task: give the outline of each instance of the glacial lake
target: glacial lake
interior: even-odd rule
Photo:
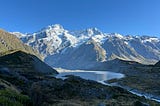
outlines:
[[[110,84],[108,84],[103,81],[105,81],[113,79],[119,79],[125,77],[125,75],[120,73],[118,73],[107,71],[92,71],[78,70],[74,70],[58,69],[59,68],[55,69],[60,73],[55,77],[58,78],[64,79],[68,78],[64,76],[69,75],[71,75],[78,76],[84,79],[88,80],[92,80],[96,81],[105,85],[109,85]],[[124,87],[119,86],[120,87],[129,91],[129,92],[138,96],[144,96],[145,98],[159,102],[160,102],[160,98],[150,94],[146,94],[142,92],[132,90],[133,89],[128,89]],[[110,85],[111,86],[116,86],[118,85]]]
[[[106,71],[82,71],[78,70],[80,71],[65,72],[61,72],[55,77],[58,78],[65,79],[66,77],[64,76],[71,75],[78,76],[84,79],[91,80],[92,80],[103,83],[103,81],[104,81],[112,79],[119,79],[124,77],[124,74],[112,72]]]

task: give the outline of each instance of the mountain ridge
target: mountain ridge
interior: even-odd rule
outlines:
[[[7,54],[11,52],[17,51],[20,50],[25,52],[28,53],[35,55],[40,58],[41,58],[41,56],[38,52],[38,51],[35,50],[31,47],[25,44],[20,40],[12,34],[9,33],[2,29],[0,29],[0,49],[1,47],[0,52],[0,56]]]
[[[102,32],[96,28],[89,28],[84,30],[76,31],[70,31],[63,28],[63,26],[56,24],[57,25],[52,25],[44,28],[38,32],[37,32],[30,34],[26,34],[28,35],[20,34],[23,36],[20,36],[13,32],[12,34],[14,34],[26,44],[31,46],[36,49],[43,55],[45,62],[51,66],[56,67],[58,67],[56,65],[51,62],[56,61],[57,61],[58,65],[58,66],[62,66],[61,62],[64,60],[62,55],[66,55],[69,56],[65,60],[69,59],[69,57],[73,55],[73,51],[78,51],[78,49],[82,51],[81,52],[85,54],[90,53],[86,48],[86,52],[79,48],[86,44],[91,40],[95,42],[94,44],[96,44],[96,48],[102,48],[98,50],[100,51],[96,51],[96,58],[90,63],[95,62],[102,62],[98,58],[99,53],[103,51],[103,55],[105,55],[103,59],[103,62],[113,60],[117,58],[124,60],[134,61],[139,62],[143,64],[155,64],[159,59],[160,61],[160,38],[156,37],[142,36],[133,36],[129,35],[125,36],[122,35],[117,33],[112,33],[108,34]],[[72,61],[69,65],[76,62],[73,59]],[[79,58],[80,54],[74,57],[76,58],[74,59]],[[93,53],[95,49],[91,49]],[[87,60],[83,56],[84,60],[83,61]],[[50,60],[49,61],[46,59],[50,58]],[[67,60],[66,63],[64,64],[67,64]]]
[[[15,71],[19,71],[22,72],[20,71],[24,72],[25,71],[38,73],[49,74],[58,74],[58,72],[49,66],[45,63],[40,60],[39,58],[34,55],[21,51],[17,50],[19,51],[14,51],[9,53],[6,55],[0,57],[0,68],[8,68]]]

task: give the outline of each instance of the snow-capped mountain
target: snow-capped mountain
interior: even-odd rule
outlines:
[[[17,37],[21,39],[24,43],[31,46],[39,51],[44,57],[44,61],[50,65],[54,67],[60,67],[73,69],[76,68],[91,68],[96,64],[98,64],[118,58],[119,59],[125,60],[134,61],[146,64],[152,64],[160,60],[160,39],[156,37],[142,36],[129,36],[131,35],[123,36],[122,35],[115,33],[107,34],[100,31],[96,28],[89,28],[84,30],[76,31],[69,31],[65,29],[60,25],[56,24],[57,25],[52,25],[44,28],[39,31],[32,34],[22,34],[17,32],[13,32]]]
[[[32,34],[26,34],[26,36],[24,36],[24,34],[17,33],[13,32],[13,34],[17,35],[17,37],[18,37],[25,43],[33,47],[34,48],[38,49],[41,54],[45,57],[49,55],[53,55],[53,54],[58,52],[68,46],[76,44],[77,40],[76,37],[73,36],[69,34],[67,30],[63,29],[63,27],[59,25],[51,25],[53,26],[49,26],[45,28],[44,28],[37,32]]]

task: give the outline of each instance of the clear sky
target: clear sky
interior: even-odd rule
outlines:
[[[96,27],[104,32],[108,33],[115,32],[126,35],[128,34],[137,35],[155,35],[160,37],[160,0],[0,0],[0,27],[8,31],[17,31],[25,33],[29,31],[29,33],[37,31],[42,28],[48,25],[55,24],[61,24],[65,29],[72,30],[76,30],[88,28],[92,27]]]

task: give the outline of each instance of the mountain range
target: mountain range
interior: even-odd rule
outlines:
[[[50,105],[61,106],[88,106],[119,105],[142,106],[146,106],[151,105],[155,106],[159,105],[159,93],[160,78],[159,80],[160,61],[153,65],[144,65],[137,62],[141,62],[153,64],[154,62],[159,60],[158,54],[159,52],[159,38],[153,37],[149,37],[123,36],[119,34],[107,34],[103,33],[96,28],[91,28],[81,31],[68,31],[59,25],[52,25],[32,34],[24,34],[17,32],[9,33],[0,29],[0,101],[0,105],[5,106],[5,105],[10,106],[46,106]],[[61,67],[71,69],[80,69],[101,70],[112,69],[109,71],[121,72],[126,76],[121,79],[112,79],[104,82],[103,84],[95,81],[82,79],[82,78],[70,75],[65,76],[65,79],[60,79],[55,77],[59,72],[51,67]],[[154,53],[155,55],[149,53],[150,58],[142,56],[133,46],[131,50],[127,44],[131,45],[134,40],[140,39],[143,45],[148,45],[143,42],[150,42],[157,48],[151,48],[156,51],[147,50],[152,47],[146,46],[146,51],[138,51],[141,52]],[[49,66],[38,58],[44,59],[50,66]],[[141,91],[143,96],[135,96],[136,92],[140,92],[136,95],[141,95]],[[108,86],[108,84],[113,84],[113,86]],[[139,47],[139,43],[135,43]],[[146,93],[149,93],[146,98]]]
[[[124,36],[120,34],[116,33],[104,33],[99,30],[96,28],[89,28],[84,30],[72,31],[67,30],[63,28],[64,27],[58,24],[54,24],[56,25],[51,25],[44,28],[34,33],[30,34],[23,34],[19,32],[13,32],[11,33],[15,35],[20,39],[26,44],[30,46],[39,51],[43,58],[46,63],[53,67],[60,67],[68,69],[91,69],[95,67],[95,66],[100,67],[107,63],[116,59],[138,62],[144,64],[155,64],[159,59],[160,61],[160,39],[156,37],[146,36],[134,36],[128,35]]]

